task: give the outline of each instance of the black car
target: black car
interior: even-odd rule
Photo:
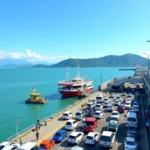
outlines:
[[[137,135],[137,129],[133,127],[128,127],[127,130],[127,137],[134,137],[136,140],[138,136]]]

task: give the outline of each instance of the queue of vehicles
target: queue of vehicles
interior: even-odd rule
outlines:
[[[126,118],[127,136],[124,140],[124,146],[125,150],[137,150],[137,137],[138,119],[137,114],[139,111],[139,104],[137,100],[135,100],[133,95],[131,94],[122,93],[121,97],[119,96],[115,97],[114,93],[108,97],[104,97],[101,95],[97,95],[96,100],[88,101],[86,111],[82,111],[80,110],[76,112],[74,120],[73,117],[73,113],[69,111],[64,112],[62,116],[63,119],[68,120],[65,126],[64,130],[58,130],[53,137],[52,140],[43,140],[38,149],[43,148],[47,150],[54,146],[56,144],[54,143],[59,143],[63,141],[63,140],[67,138],[68,144],[78,144],[83,140],[84,132],[88,132],[88,135],[86,136],[85,143],[90,145],[94,145],[99,144],[100,147],[103,147],[112,148],[113,146],[114,141],[118,132],[119,125],[119,121],[120,113],[124,113],[125,109],[130,109],[127,114]],[[36,147],[36,144],[32,144],[35,142],[28,142],[22,145],[16,144],[8,142],[4,142],[0,144],[0,150],[29,150],[34,148],[32,147]],[[104,130],[100,136],[100,133],[94,131],[95,129],[98,125],[98,120],[96,119],[100,119],[103,117],[104,113],[102,109],[104,107],[106,107],[106,110],[112,112],[108,126],[106,131],[105,132]],[[73,131],[77,127],[80,126],[82,130],[82,131]],[[110,99],[114,99],[114,105],[110,104]],[[69,135],[68,130],[72,130],[73,132]],[[130,108],[126,106],[126,103],[130,104]],[[117,110],[115,111],[113,106],[117,106]],[[31,147],[30,149],[25,147]],[[81,120],[81,123],[78,122]]]

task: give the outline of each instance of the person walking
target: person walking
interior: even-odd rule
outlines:
[[[44,123],[46,127],[47,125],[47,123],[45,119]]]
[[[39,132],[37,130],[36,135],[36,140],[40,139],[39,138]]]
[[[21,139],[20,140],[19,142],[20,144],[21,147],[23,143]]]

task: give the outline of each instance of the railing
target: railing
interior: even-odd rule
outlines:
[[[34,124],[30,126],[17,133],[13,135],[6,139],[9,141],[18,137],[19,138],[21,134],[25,133],[25,132],[30,130],[31,129],[32,130],[35,126],[35,124]]]
[[[34,124],[30,126],[15,134],[7,138],[7,141],[12,141],[10,140],[17,138],[15,139],[19,139],[20,136],[24,134],[24,133],[33,129],[33,127],[34,129],[36,125]],[[41,120],[41,123],[49,119],[50,119],[54,118],[57,114],[58,115],[63,112],[67,109],[68,109],[72,106],[78,103],[80,101],[75,101],[74,103],[58,111],[57,112],[50,115]]]

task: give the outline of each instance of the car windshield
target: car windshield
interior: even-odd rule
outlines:
[[[93,106],[91,104],[87,104],[88,108],[89,107]]]
[[[93,137],[89,136],[87,136],[87,139],[92,140],[93,140]]]
[[[95,112],[95,115],[99,115],[101,114],[97,112],[96,114]]]
[[[128,132],[132,131],[135,132],[136,132],[136,128],[132,127],[128,127]]]
[[[103,99],[100,97],[96,97],[96,99]]]
[[[93,122],[86,122],[86,124],[87,126],[92,125],[95,123]]]
[[[63,114],[64,116],[68,116],[68,114]]]
[[[132,117],[128,118],[128,121],[134,121],[132,122],[136,121],[136,118],[130,118]]]
[[[104,141],[111,142],[111,138],[107,136],[101,136],[100,139],[100,141]]]
[[[77,112],[76,115],[79,116],[82,114]]]
[[[0,145],[0,150],[4,148],[6,146]]]
[[[117,112],[113,112],[112,115],[118,115],[118,113]]]
[[[61,133],[58,132],[54,135],[57,136],[61,136]]]
[[[40,147],[45,148],[46,148],[46,145],[44,144],[40,144]]]
[[[125,102],[125,105],[130,105],[130,102]]]
[[[116,129],[114,128],[110,128],[107,130],[115,133],[116,131]]]
[[[70,135],[69,138],[74,139],[76,138],[76,136]]]
[[[71,122],[67,122],[66,125],[71,125]]]
[[[127,141],[127,143],[126,141],[127,145],[135,145],[135,142],[131,141]]]

